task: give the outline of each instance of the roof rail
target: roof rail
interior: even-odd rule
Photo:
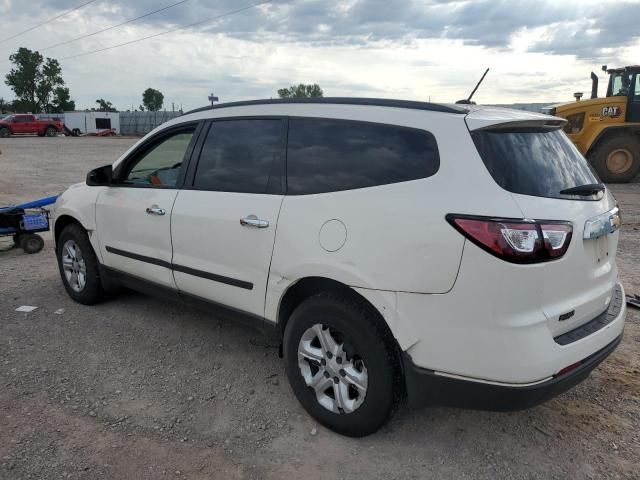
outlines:
[[[343,97],[316,97],[314,98],[295,98],[273,99],[254,100],[233,102],[198,108],[185,113],[185,115],[204,111],[243,106],[274,104],[330,104],[353,105],[364,105],[390,107],[413,109],[432,111],[445,113],[462,114],[468,113],[468,109],[457,106],[415,101],[373,98]]]

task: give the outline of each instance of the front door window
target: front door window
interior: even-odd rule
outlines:
[[[141,156],[129,166],[122,178],[122,183],[138,186],[145,186],[155,188],[175,188],[180,170],[188,147],[193,137],[194,129],[179,132],[163,140]]]

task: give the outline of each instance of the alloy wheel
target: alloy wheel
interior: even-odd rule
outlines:
[[[86,263],[83,257],[82,252],[77,243],[72,240],[67,240],[64,244],[62,250],[62,265],[65,277],[69,285],[73,291],[79,293],[86,287],[87,273]]]
[[[300,340],[298,348],[298,366],[307,386],[314,390],[318,403],[328,410],[334,413],[352,413],[362,405],[366,396],[368,385],[368,376],[367,369],[362,358],[345,346],[347,342],[342,333],[321,324],[315,324],[304,332]]]

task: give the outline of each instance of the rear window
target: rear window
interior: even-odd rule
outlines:
[[[438,171],[439,165],[438,150],[434,136],[427,131],[381,124],[341,120],[291,118],[289,122],[287,165],[287,194],[298,195],[341,191],[390,184],[429,177]]]
[[[496,182],[505,189],[513,193],[552,198],[591,200],[599,196],[583,196],[560,194],[559,192],[566,189],[587,184],[601,183],[585,159],[561,130],[546,131],[496,130],[473,131],[472,136],[477,149],[485,165]]]

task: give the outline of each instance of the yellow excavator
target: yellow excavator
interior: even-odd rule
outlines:
[[[603,181],[622,183],[631,181],[640,171],[640,66],[629,66],[621,68],[608,68],[605,64],[602,68],[609,76],[606,97],[598,98],[598,76],[591,72],[592,90],[590,100],[581,100],[582,92],[574,93],[575,102],[555,105],[544,109],[545,113],[568,119],[564,130],[583,155],[587,158]]]

